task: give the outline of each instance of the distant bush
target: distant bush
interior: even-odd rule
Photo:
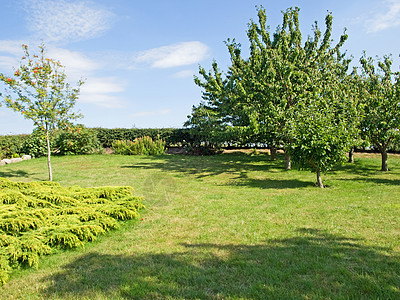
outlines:
[[[29,137],[29,135],[9,135],[5,136],[0,136],[0,159],[7,158],[12,158],[10,157],[17,155],[15,154],[20,154],[24,153],[22,149],[25,142]]]
[[[115,154],[130,155],[159,155],[164,153],[165,149],[165,141],[158,139],[154,141],[151,137],[146,136],[138,138],[133,142],[128,140],[118,140],[112,143],[112,147]]]
[[[38,130],[34,130],[32,134],[27,137],[27,138],[24,142],[21,149],[21,153],[31,155],[31,156],[36,158],[47,155],[47,146],[46,137],[44,133],[42,131]],[[51,142],[52,144],[52,139]]]
[[[112,229],[118,228],[118,221],[139,218],[138,210],[144,207],[140,197],[134,196],[130,187],[101,187],[95,188],[63,187],[53,182],[31,182],[27,183],[15,182],[0,177],[0,285],[6,281],[11,268],[22,266],[37,267],[40,256],[46,255],[52,252],[53,248],[71,248],[83,246],[84,242],[95,240],[97,236]]]
[[[55,137],[54,144],[54,148],[57,154],[63,155],[86,154],[90,154],[98,151],[100,147],[100,144],[97,138],[96,132],[94,130],[86,128],[81,125],[70,127],[66,129],[58,132]]]

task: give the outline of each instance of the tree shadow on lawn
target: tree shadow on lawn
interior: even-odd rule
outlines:
[[[228,298],[267,299],[314,299],[318,298],[385,299],[400,299],[400,256],[388,256],[382,253],[388,249],[363,246],[359,240],[343,237],[312,229],[299,229],[297,237],[283,239],[271,240],[262,245],[204,244],[183,244],[184,251],[168,253],[162,249],[159,254],[113,255],[89,253],[64,266],[62,271],[44,279],[45,284],[51,284],[41,292],[44,297],[74,298],[104,296],[132,299],[219,299]]]
[[[352,163],[344,163],[343,165],[339,165],[333,168],[329,173],[336,174],[344,172],[347,173],[355,175],[366,176],[374,175],[379,174],[379,167],[381,166],[374,165],[370,163],[367,164],[365,161],[361,161],[357,160]]]
[[[311,187],[315,187],[317,185],[310,181],[302,181],[294,179],[293,180],[283,179],[274,179],[268,178],[262,179],[244,178],[240,179],[230,183],[230,185],[251,187],[265,189],[291,189]]]
[[[137,164],[121,166],[124,168],[132,168],[157,169],[182,173],[195,175],[199,178],[207,176],[211,176],[226,173],[242,173],[245,171],[268,171],[274,169],[280,169],[279,165],[276,161],[272,162],[268,161],[267,156],[252,156],[245,154],[240,154],[232,153],[210,156],[191,156],[177,155],[151,156],[144,156],[143,159],[148,161]]]
[[[337,180],[342,180],[349,181],[347,180],[354,181],[360,181],[370,183],[374,183],[380,185],[400,185],[400,180],[398,179],[387,179],[383,178],[367,177],[354,177],[356,178],[346,179],[339,179]]]
[[[353,163],[346,163],[340,166],[335,167],[332,171],[329,171],[329,175],[330,174],[337,176],[336,180],[349,181],[361,181],[369,183],[392,185],[400,185],[400,179],[381,178],[382,176],[393,175],[399,178],[400,174],[398,170],[394,171],[389,170],[388,172],[384,172],[380,170],[380,166],[370,164],[366,165],[365,162],[356,161]],[[347,178],[340,178],[340,174],[344,174],[351,174],[351,176]]]
[[[248,172],[256,172],[258,171],[271,173],[284,172],[283,161],[270,161],[267,155],[257,155],[253,156],[248,154],[240,153],[231,153],[214,156],[201,156],[191,157],[180,155],[171,155],[159,157],[142,157],[147,161],[132,165],[128,165],[122,166],[122,168],[143,169],[152,169],[170,172],[193,175],[197,178],[201,178],[223,174],[228,174],[235,176],[234,180],[229,182],[229,185],[247,186],[267,189],[272,188],[280,189],[281,188],[295,188],[311,186],[314,184],[296,180],[279,180],[266,178],[265,180],[257,179],[252,179],[248,177]]]
[[[25,171],[21,170],[8,170],[4,171],[0,171],[0,177],[6,178],[19,177],[27,177],[35,174],[33,173],[29,173]]]

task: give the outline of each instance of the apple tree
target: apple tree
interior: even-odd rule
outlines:
[[[366,57],[365,52],[360,61],[362,68],[361,81],[362,91],[360,97],[364,105],[364,117],[361,126],[362,133],[376,146],[381,154],[382,161],[381,168],[382,171],[388,171],[388,157],[387,150],[391,142],[400,136],[400,72],[394,72],[391,70],[392,60],[389,56],[384,56],[383,60],[378,62],[378,69],[374,65],[374,60],[370,57]]]
[[[20,113],[27,119],[33,121],[35,128],[43,132],[46,137],[47,147],[47,159],[49,175],[49,180],[52,181],[51,154],[50,137],[54,130],[67,126],[74,120],[82,116],[72,111],[78,97],[80,88],[84,81],[79,81],[75,87],[71,87],[67,79],[64,68],[60,62],[46,57],[46,50],[43,44],[39,46],[39,53],[31,55],[27,45],[22,45],[24,54],[22,57],[19,68],[16,69],[13,76],[7,76],[0,72],[0,79],[5,85],[5,91],[0,94],[4,101],[5,105],[15,111]]]

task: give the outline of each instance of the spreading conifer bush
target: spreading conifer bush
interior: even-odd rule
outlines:
[[[134,196],[131,187],[96,187],[92,188],[70,187],[63,187],[56,183],[50,182],[32,182],[28,183],[14,182],[0,177],[0,282],[5,283],[8,278],[8,274],[11,269],[21,266],[37,267],[40,257],[51,253],[54,248],[69,248],[82,247],[85,242],[95,240],[97,236],[110,230],[118,228],[118,221],[139,218],[138,210],[144,207],[140,197]]]

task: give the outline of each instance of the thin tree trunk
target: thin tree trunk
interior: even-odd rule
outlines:
[[[276,156],[277,150],[275,146],[271,146],[270,149],[270,159],[271,161],[275,161],[276,160]]]
[[[350,163],[354,163],[354,148],[351,148],[349,152],[349,157],[348,162]]]
[[[291,168],[291,158],[289,153],[285,152],[285,170],[290,170]]]
[[[47,151],[47,159],[49,175],[49,181],[52,181],[53,178],[52,174],[51,159],[50,161],[51,156],[51,152],[49,136],[49,132],[47,128],[46,129],[46,133]]]
[[[388,157],[387,151],[386,149],[382,149],[381,153],[382,163],[381,171],[388,171],[388,161],[387,163]]]
[[[322,181],[321,174],[319,169],[317,169],[317,183],[320,188],[324,188],[323,182]]]

